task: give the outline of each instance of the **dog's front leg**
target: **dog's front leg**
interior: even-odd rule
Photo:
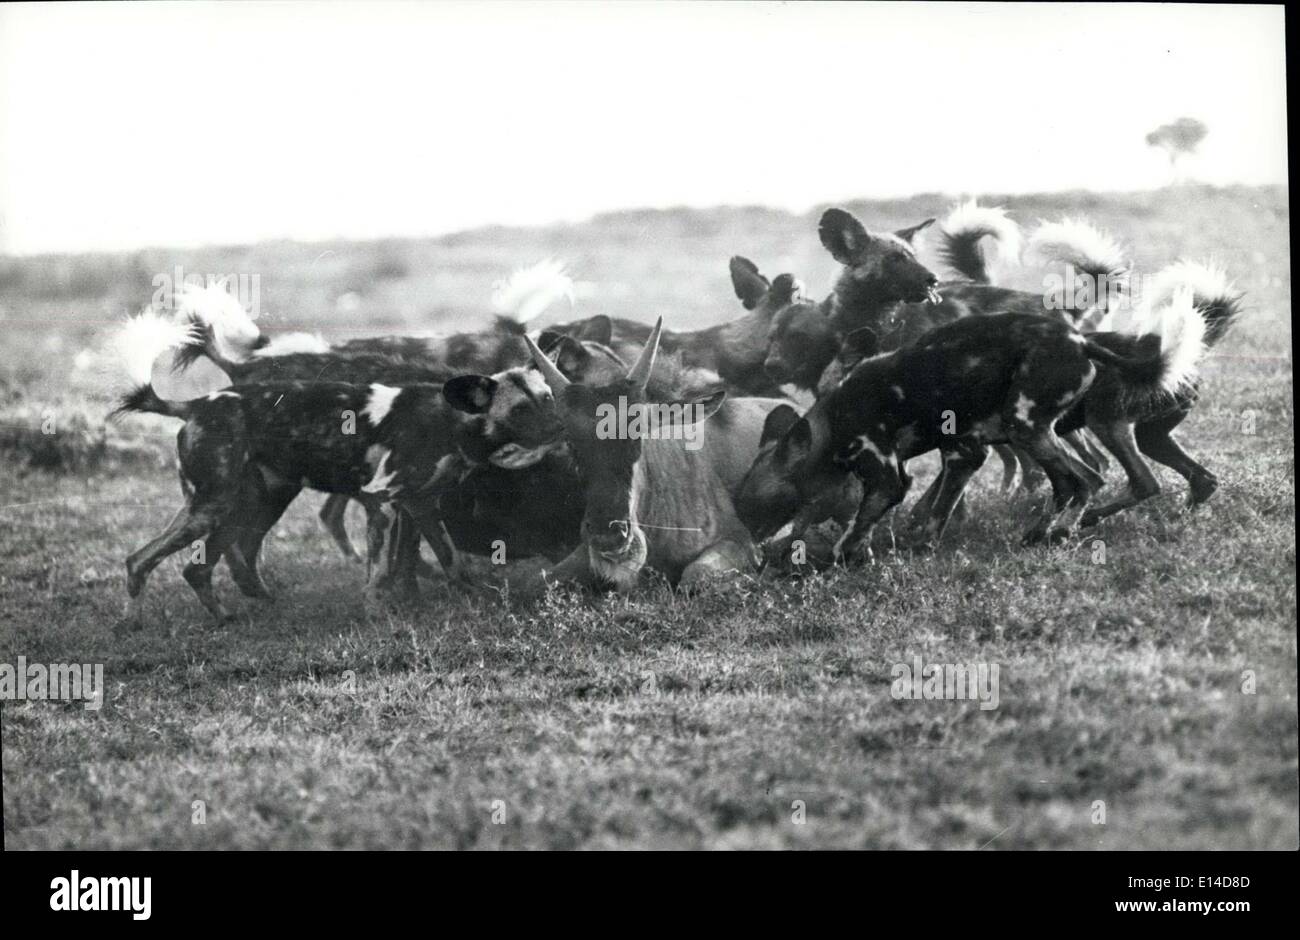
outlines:
[[[860,559],[871,560],[870,538],[874,526],[885,513],[904,500],[912,478],[903,473],[894,455],[887,452],[880,456],[864,453],[858,457],[856,469],[863,482],[863,496],[853,523],[834,546],[835,563],[846,564]]]

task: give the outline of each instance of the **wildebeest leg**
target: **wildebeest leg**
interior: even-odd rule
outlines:
[[[755,555],[753,546],[734,539],[726,539],[708,547],[685,567],[679,580],[679,588],[688,590],[704,582],[715,581],[725,576],[751,572],[755,569]]]
[[[552,568],[543,571],[542,576],[545,581],[561,584],[576,584],[586,587],[592,587],[596,583],[590,564],[588,546],[584,541],[566,557]]]
[[[247,495],[252,508],[245,510],[237,536],[225,553],[232,578],[241,592],[250,597],[268,599],[272,597],[261,578],[258,569],[260,550],[266,534],[282,516],[284,512],[301,491],[301,487],[293,485],[262,486],[255,480],[250,482],[254,491]]]
[[[982,466],[987,458],[989,448],[975,443],[963,443],[941,452],[944,468],[942,476],[943,486],[935,498],[921,541],[922,546],[937,543],[948,523],[950,516],[962,497],[969,480]]]
[[[332,493],[326,499],[319,513],[319,518],[345,557],[356,562],[365,561],[349,540],[345,525],[346,511],[350,497],[344,494]]]
[[[1136,443],[1132,424],[1124,420],[1113,421],[1089,420],[1088,427],[1116,457],[1128,476],[1128,487],[1124,494],[1108,503],[1088,510],[1081,519],[1081,525],[1089,526],[1106,517],[1130,507],[1159,493],[1161,488],[1153,473],[1140,454]]]
[[[1165,416],[1137,424],[1135,431],[1136,444],[1143,454],[1174,470],[1189,482],[1188,506],[1194,506],[1210,498],[1218,487],[1218,479],[1214,474],[1186,453],[1172,437],[1172,430],[1184,420],[1190,409],[1182,409]]]
[[[833,553],[837,563],[847,563],[860,558],[871,559],[870,539],[873,527],[884,514],[903,500],[912,480],[900,472],[896,462],[887,464],[876,461],[873,456],[859,457],[859,463],[870,461],[863,474],[863,498],[853,522],[836,543]]]

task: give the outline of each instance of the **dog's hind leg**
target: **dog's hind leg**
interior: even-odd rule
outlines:
[[[1187,408],[1156,419],[1139,423],[1135,427],[1135,440],[1141,453],[1174,470],[1188,481],[1189,489],[1187,504],[1191,508],[1209,499],[1219,486],[1218,478],[1184,451],[1170,433],[1189,414]]]
[[[1150,468],[1142,458],[1135,440],[1133,425],[1125,420],[1105,420],[1097,419],[1088,421],[1088,427],[1116,457],[1128,476],[1128,487],[1123,495],[1101,506],[1091,508],[1082,516],[1081,525],[1086,526],[1094,525],[1099,520],[1128,508],[1160,493],[1160,486]]]
[[[1062,439],[1071,446],[1079,457],[1093,469],[1099,473],[1103,473],[1109,465],[1109,461],[1102,448],[1095,443],[1093,435],[1081,429],[1061,435]]]
[[[1020,462],[1015,450],[1009,446],[1004,444],[994,445],[994,449],[1002,463],[1003,470],[1000,491],[1005,495],[1009,495],[1015,488],[1020,469]]]
[[[918,547],[931,547],[940,539],[955,509],[959,505],[971,477],[982,467],[988,456],[988,448],[978,443],[963,443],[943,451],[942,456],[944,468],[941,476],[942,486],[935,498]]]
[[[195,546],[189,562],[183,569],[183,576],[190,585],[203,605],[219,623],[231,619],[231,615],[218,598],[212,586],[212,576],[218,562],[227,548],[238,535],[237,527],[230,521],[224,521],[217,525],[208,537]]]
[[[140,620],[142,594],[149,574],[163,559],[188,546],[193,546],[197,551],[199,541],[210,532],[215,522],[215,517],[202,501],[191,499],[176,514],[161,534],[131,554],[126,561],[128,599],[127,618],[136,621]]]
[[[347,505],[351,497],[345,494],[332,493],[328,496],[321,508],[319,516],[324,526],[338,546],[344,557],[359,563],[365,560],[356,550],[348,536],[345,523]]]
[[[252,507],[244,511],[236,537],[230,544],[225,554],[232,578],[241,592],[247,596],[262,599],[271,599],[272,595],[263,582],[258,571],[260,552],[265,536],[302,489],[296,485],[262,486],[256,481],[252,481],[253,491],[245,497]]]

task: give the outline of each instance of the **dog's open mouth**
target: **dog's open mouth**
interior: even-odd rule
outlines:
[[[936,305],[942,302],[942,297],[936,286],[929,286],[926,291],[928,302]]]

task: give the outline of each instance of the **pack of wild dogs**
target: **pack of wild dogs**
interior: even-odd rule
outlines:
[[[933,546],[964,508],[966,486],[994,448],[1003,464],[1002,489],[1009,494],[1051,484],[1023,543],[1055,542],[1160,492],[1148,458],[1173,469],[1187,481],[1189,506],[1210,498],[1218,480],[1171,436],[1197,402],[1198,364],[1240,313],[1241,302],[1222,272],[1208,265],[1178,261],[1150,280],[1139,298],[1098,289],[1090,305],[1047,305],[1042,294],[995,286],[993,261],[1035,257],[1101,284],[1123,283],[1131,268],[1117,242],[1081,220],[1042,224],[1025,242],[1007,213],[968,201],[935,226],[933,218],[897,232],[873,232],[842,208],[825,211],[817,229],[822,244],[842,267],[827,296],[814,301],[791,273],[767,278],[745,257],[730,259],[731,280],[744,312],[709,329],[683,331],[599,314],[530,333],[534,317],[573,289],[561,265],[549,261],[517,273],[496,291],[492,327],[445,337],[373,337],[331,345],[315,335],[265,336],[235,297],[218,288],[182,288],[170,310],[147,310],[124,325],[116,339],[134,386],[114,413],[151,412],[182,420],[176,446],[184,504],[162,533],[127,558],[128,616],[138,623],[145,580],[165,557],[188,550],[183,576],[213,616],[228,616],[212,585],[213,570],[223,557],[238,589],[251,598],[270,598],[257,566],[263,538],[304,487],[328,493],[320,518],[344,554],[360,560],[343,526],[349,500],[365,507],[368,602],[416,595],[420,576],[468,583],[471,557],[544,560],[529,577],[593,589],[631,590],[652,573],[677,587],[789,567],[815,532],[840,531],[810,563],[854,565],[872,557],[873,529],[910,491],[909,459],[937,450],[942,469],[908,515],[907,544],[916,551]],[[1105,502],[1097,499],[1112,457],[1128,478],[1125,490]],[[923,237],[952,277],[942,282],[917,256]],[[187,375],[206,368],[218,390],[187,396]],[[419,556],[422,540],[434,551],[441,573]]]

